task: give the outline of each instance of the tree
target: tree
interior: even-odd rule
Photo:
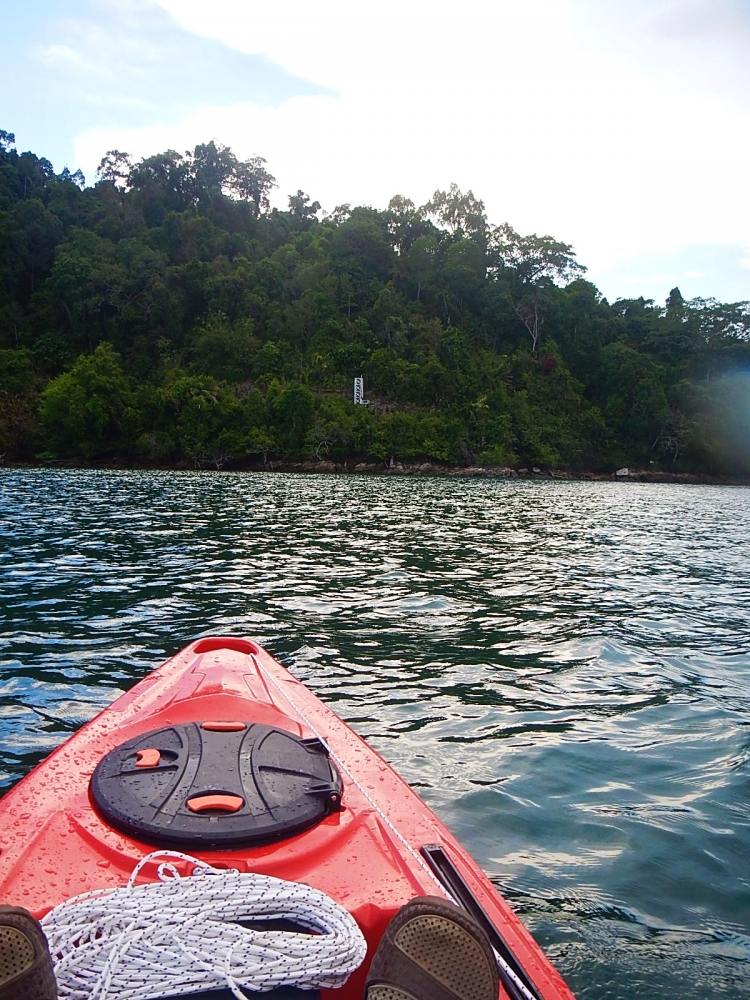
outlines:
[[[516,458],[513,449],[512,421],[510,397],[502,384],[489,392],[481,394],[469,404],[467,415],[470,447],[482,464],[497,465],[512,465]]]
[[[510,372],[513,390],[510,396],[510,406],[513,422],[513,449],[524,464],[551,467],[558,465],[589,465],[595,458],[603,426],[600,412],[583,397],[583,386],[574,377],[556,352],[549,355],[545,364],[518,350],[512,359]]]
[[[662,436],[663,428],[671,416],[665,389],[665,370],[650,358],[623,342],[615,342],[602,350],[602,368],[598,394],[607,425],[619,441],[629,446],[631,454],[642,460],[648,457]]]
[[[298,221],[303,224],[310,224],[317,221],[317,214],[321,209],[321,204],[317,201],[312,202],[309,196],[299,188],[295,195],[289,195],[288,200],[290,214]]]
[[[195,180],[191,167],[191,160],[172,150],[143,159],[133,166],[128,177],[128,186],[135,192],[148,225],[160,225],[169,211],[183,211],[193,205],[196,197]]]
[[[585,273],[586,268],[575,260],[572,247],[549,236],[521,235],[506,223],[491,230],[488,252],[491,268],[497,279],[504,282],[508,299],[516,315],[530,336],[532,353],[536,354],[554,283],[572,281]]]
[[[229,193],[234,182],[238,164],[236,157],[229,147],[219,146],[213,141],[197,145],[192,152],[186,151],[185,156],[186,169],[190,172],[196,199],[211,199],[222,194]]]
[[[168,434],[180,455],[189,458],[197,469],[207,465],[220,468],[243,451],[244,445],[242,434],[242,410],[237,397],[215,379],[204,375],[192,375],[177,371],[170,373],[156,395],[156,414],[157,426]]]
[[[491,230],[488,251],[494,269],[503,268],[511,270],[519,281],[526,285],[538,284],[546,279],[559,283],[571,281],[583,275],[587,268],[576,260],[572,246],[548,236],[529,235],[523,236],[516,232],[507,222]]]
[[[352,213],[351,205],[348,203],[344,203],[336,206],[327,216],[327,221],[328,221],[337,226],[342,224],[348,220]]]
[[[29,351],[24,349],[0,349],[0,462],[4,456],[17,459],[30,458],[33,454],[33,446],[37,431],[36,410],[36,380],[33,368],[33,357]]]
[[[193,331],[189,340],[188,354],[192,365],[198,372],[231,382],[238,382],[248,379],[252,370],[253,358],[259,344],[254,336],[252,322],[247,319],[231,323],[222,314],[212,313],[207,320]]]
[[[673,317],[680,319],[684,316],[685,308],[685,301],[679,287],[675,287],[670,290],[666,303],[666,316]]]
[[[71,173],[71,172],[66,165],[57,178],[62,184],[73,184],[80,189],[85,188],[85,177],[81,170],[79,169]]]
[[[22,301],[26,301],[36,291],[39,281],[47,277],[52,265],[56,248],[63,236],[63,227],[59,219],[47,209],[41,200],[36,198],[27,198],[16,204],[12,213],[13,234],[11,238],[12,253],[14,257],[17,277],[17,294]]]
[[[426,235],[419,237],[405,249],[398,262],[398,271],[418,302],[422,299],[423,292],[435,278],[438,249],[438,241],[435,235]]]
[[[137,419],[134,390],[122,367],[120,358],[108,343],[101,343],[92,354],[80,356],[71,369],[51,381],[42,393],[39,408],[39,414],[44,430],[46,449],[64,457],[80,455],[87,459],[101,458],[122,449],[127,450],[134,435]]]
[[[338,280],[339,301],[346,309],[347,317],[351,317],[352,309],[360,309],[372,302],[377,294],[377,287],[389,277],[392,267],[392,252],[388,239],[384,220],[380,214],[368,209],[359,208],[347,220],[335,229],[330,240],[330,258]]]
[[[737,368],[746,368],[750,359],[750,302],[721,303],[714,299],[696,298],[687,303],[686,323],[694,338],[693,368],[690,375],[708,382],[724,371],[730,371]]]
[[[420,236],[425,236],[434,231],[434,227],[426,218],[426,211],[425,207],[417,208],[412,200],[396,194],[389,202],[387,210],[387,223],[393,247],[400,254],[405,253]]]
[[[79,351],[87,345],[91,350],[105,334],[110,321],[118,311],[119,293],[128,278],[127,271],[116,263],[117,245],[83,229],[74,229],[69,238],[57,247],[53,263],[45,289],[46,298],[52,310],[59,315],[61,330]]]
[[[431,199],[424,207],[423,212],[436,219],[438,223],[454,236],[463,236],[483,238],[487,227],[487,222],[484,203],[475,197],[472,191],[462,192],[455,183],[452,183],[448,191],[436,190]]]
[[[286,454],[295,457],[303,451],[304,441],[315,411],[315,398],[312,392],[306,387],[297,383],[291,383],[281,390],[272,403],[272,413],[275,425]]]
[[[128,186],[132,166],[129,154],[115,149],[108,151],[100,161],[96,173],[99,181],[117,187],[124,188]]]
[[[438,279],[441,286],[446,322],[459,317],[467,304],[476,307],[478,297],[486,272],[485,258],[482,248],[472,239],[457,237],[451,244],[445,247],[439,259]]]
[[[261,157],[254,157],[246,161],[239,161],[236,166],[231,185],[232,192],[240,198],[251,201],[254,206],[256,218],[262,211],[268,211],[270,206],[269,197],[270,192],[276,185],[276,179],[265,168],[266,160]]]
[[[210,140],[182,154],[170,149],[135,162],[115,148],[104,155],[93,187],[67,166],[58,174],[46,158],[16,150],[13,134],[0,131],[0,452],[28,459],[39,451],[87,460],[128,460],[208,466],[310,457],[340,461],[383,460],[585,465],[604,469],[646,461],[683,469],[737,472],[743,465],[745,371],[750,370],[750,303],[684,298],[677,287],[661,305],[641,297],[609,303],[583,275],[570,245],[549,236],[521,235],[508,225],[490,227],[481,200],[453,185],[421,207],[397,194],[385,210],[343,204],[319,221],[320,206],[301,189],[289,197],[289,211],[268,210],[274,180],[261,156],[241,160],[230,148]],[[351,377],[364,373],[370,407],[351,403]]]

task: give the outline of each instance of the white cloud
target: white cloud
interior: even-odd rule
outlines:
[[[90,73],[96,68],[94,64],[84,57],[82,53],[67,44],[54,43],[37,47],[34,51],[35,58],[44,66],[49,69],[59,69]]]
[[[328,88],[329,96],[295,97],[272,109],[247,102],[197,108],[182,120],[144,129],[98,129],[77,137],[77,161],[90,169],[112,145],[140,156],[169,147],[183,149],[211,137],[231,145],[239,155],[264,154],[280,183],[281,196],[301,187],[329,208],[344,201],[382,206],[397,191],[421,202],[453,180],[484,198],[492,221],[508,220],[521,230],[549,232],[573,243],[593,275],[641,252],[670,254],[689,244],[745,244],[750,230],[750,209],[745,189],[750,169],[750,112],[747,96],[750,73],[740,57],[748,23],[729,0],[684,0],[604,5],[596,0],[468,0],[459,5],[443,0],[381,0],[375,5],[346,0],[279,0],[265,7],[242,0],[156,0],[186,29],[247,53],[263,55],[294,74]],[[696,28],[709,13],[715,30],[706,36]]]
[[[132,95],[122,93],[123,88],[119,85],[123,80],[140,82],[155,77],[162,67],[164,52],[158,41],[124,29],[132,25],[127,10],[118,11],[116,27],[86,19],[64,18],[55,23],[55,29],[61,40],[32,49],[33,55],[45,68],[56,71],[55,83],[75,86],[80,100],[87,102],[115,101],[120,104],[132,102]],[[107,3],[133,3],[137,0],[107,0]]]

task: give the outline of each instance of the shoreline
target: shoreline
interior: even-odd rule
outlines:
[[[163,464],[125,463],[116,461],[89,463],[77,460],[55,460],[44,462],[7,462],[0,464],[0,469],[74,469],[136,471],[192,471],[361,475],[386,477],[397,476],[461,478],[504,478],[508,479],[599,482],[628,482],[668,484],[738,486],[750,486],[750,479],[717,476],[703,473],[669,472],[664,470],[622,469],[612,472],[585,470],[529,468],[516,468],[501,466],[459,466],[425,462],[419,463],[386,463],[315,461],[295,461],[282,460],[265,463],[228,463],[218,466],[213,463],[192,464],[188,463]]]

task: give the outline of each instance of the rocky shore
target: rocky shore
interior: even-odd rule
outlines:
[[[744,479],[712,476],[708,474],[679,472],[651,469],[623,468],[613,471],[593,471],[552,468],[516,468],[504,466],[463,466],[426,462],[405,463],[401,462],[383,463],[345,461],[270,461],[266,464],[258,463],[230,463],[218,465],[214,463],[161,465],[117,462],[86,463],[74,460],[55,460],[33,463],[15,463],[0,461],[0,468],[115,469],[143,469],[185,471],[189,470],[287,473],[425,477],[432,476],[459,478],[506,478],[526,480],[551,480],[658,483],[748,486],[750,481]]]
[[[748,485],[745,481],[699,474],[646,469],[622,468],[614,472],[599,472],[562,469],[528,468],[516,468],[501,466],[460,466],[426,462],[420,463],[383,463],[316,461],[300,462],[272,462],[265,466],[250,466],[247,471],[262,471],[333,474],[359,474],[389,476],[433,476],[483,478],[547,479],[556,480],[672,483],[729,485]]]

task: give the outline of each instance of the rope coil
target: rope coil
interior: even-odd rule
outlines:
[[[249,991],[260,992],[286,985],[309,990],[340,987],[365,958],[366,940],[351,915],[324,893],[305,885],[258,874],[218,869],[180,852],[162,851],[149,854],[137,864],[125,888],[87,891],[55,907],[41,920],[55,965],[60,1000],[156,1000],[216,989],[228,989],[237,1000],[246,1000]],[[247,928],[241,922],[285,919],[311,933]],[[135,885],[144,866],[159,860],[158,882]],[[194,865],[193,875],[183,878],[173,863],[175,859]]]

